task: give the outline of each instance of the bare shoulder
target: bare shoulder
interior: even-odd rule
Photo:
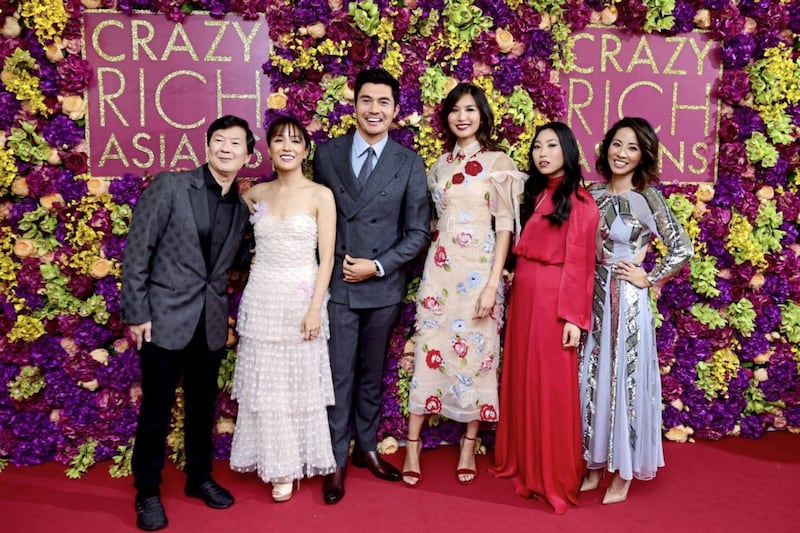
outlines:
[[[273,186],[273,182],[264,182],[251,186],[242,196],[248,201],[254,204],[260,201],[266,200]]]
[[[309,181],[309,185],[314,199],[319,202],[324,201],[333,201],[333,193],[327,186],[314,182]]]

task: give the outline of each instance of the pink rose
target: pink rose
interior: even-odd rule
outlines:
[[[496,421],[498,417],[497,409],[492,405],[486,404],[481,407],[480,414],[480,419],[484,421]]]
[[[452,347],[454,351],[458,356],[460,358],[465,358],[468,352],[468,347],[467,342],[463,339],[459,339],[452,342]]]
[[[452,182],[454,185],[463,183],[465,179],[465,177],[463,173],[457,173],[452,177]]]
[[[434,370],[438,369],[442,365],[443,359],[439,350],[432,349],[427,352],[426,358],[426,362],[428,367]],[[430,401],[430,398],[427,400]],[[427,401],[426,406],[427,408]]]
[[[432,414],[436,414],[440,412],[442,405],[440,399],[436,396],[431,396],[426,399],[425,406],[425,410]]]
[[[439,246],[436,250],[434,257],[434,262],[436,266],[440,267],[444,267],[447,263],[448,258],[446,250],[443,246]]]
[[[465,170],[469,175],[473,176],[477,176],[483,169],[482,165],[477,161],[472,161],[466,162]]]
[[[469,245],[472,239],[471,233],[467,232],[461,232],[456,236],[456,241],[459,246],[465,247]]]

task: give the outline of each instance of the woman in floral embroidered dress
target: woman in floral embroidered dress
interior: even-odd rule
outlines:
[[[406,485],[415,486],[422,480],[419,459],[421,448],[420,433],[426,415],[437,414],[466,424],[457,469],[457,480],[463,484],[470,484],[477,475],[475,463],[476,439],[480,421],[498,421],[497,372],[504,304],[502,273],[519,212],[518,200],[522,193],[526,177],[492,139],[494,116],[483,92],[474,85],[463,83],[455,87],[444,100],[440,114],[441,125],[446,133],[449,151],[441,156],[432,167],[428,180],[438,219],[418,292],[414,362],[415,368],[409,395],[409,426],[403,475]]]
[[[650,303],[649,286],[660,286],[677,273],[693,254],[692,244],[686,232],[672,214],[660,192],[650,185],[658,181],[658,139],[651,125],[643,118],[627,117],[617,123],[605,134],[595,167],[605,181],[589,188],[601,212],[598,258],[595,274],[593,317],[592,330],[582,355],[581,374],[584,455],[589,471],[580,490],[592,490],[598,487],[603,469],[616,473],[604,496],[603,504],[625,502],[632,477],[646,481],[653,478],[658,467],[664,466],[661,438],[661,384],[656,345],[655,325]],[[666,256],[648,273],[640,266],[653,235],[658,237],[667,249]]]

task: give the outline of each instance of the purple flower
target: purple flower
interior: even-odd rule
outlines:
[[[59,77],[58,82],[58,86],[63,93],[70,94],[82,94],[87,88],[93,76],[93,71],[89,62],[76,55],[70,55],[56,65]]]
[[[47,140],[49,144],[63,150],[67,150],[73,147],[83,140],[85,131],[65,115],[59,115],[51,121],[47,123],[43,129],[43,137]]]
[[[15,119],[17,114],[21,108],[21,103],[16,98],[14,94],[4,91],[0,93],[0,130],[8,131],[11,126],[15,124]]]
[[[694,28],[694,18],[697,12],[696,6],[686,0],[677,0],[675,4],[675,8],[672,14],[674,18],[674,25],[667,33],[674,35],[677,34],[691,32]]]
[[[758,416],[754,415],[746,415],[740,419],[741,433],[742,436],[748,438],[759,438],[763,435],[764,429]]]
[[[725,69],[736,69],[741,68],[748,64],[752,57],[756,48],[756,42],[752,35],[743,33],[723,39],[721,46],[721,59]]]

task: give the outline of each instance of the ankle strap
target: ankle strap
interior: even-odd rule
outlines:
[[[406,441],[407,442],[419,442],[420,440],[420,438],[414,439],[408,438],[407,436]]]
[[[467,440],[474,441],[475,441],[477,436],[475,437],[470,437],[466,435],[464,435],[463,438]]]

